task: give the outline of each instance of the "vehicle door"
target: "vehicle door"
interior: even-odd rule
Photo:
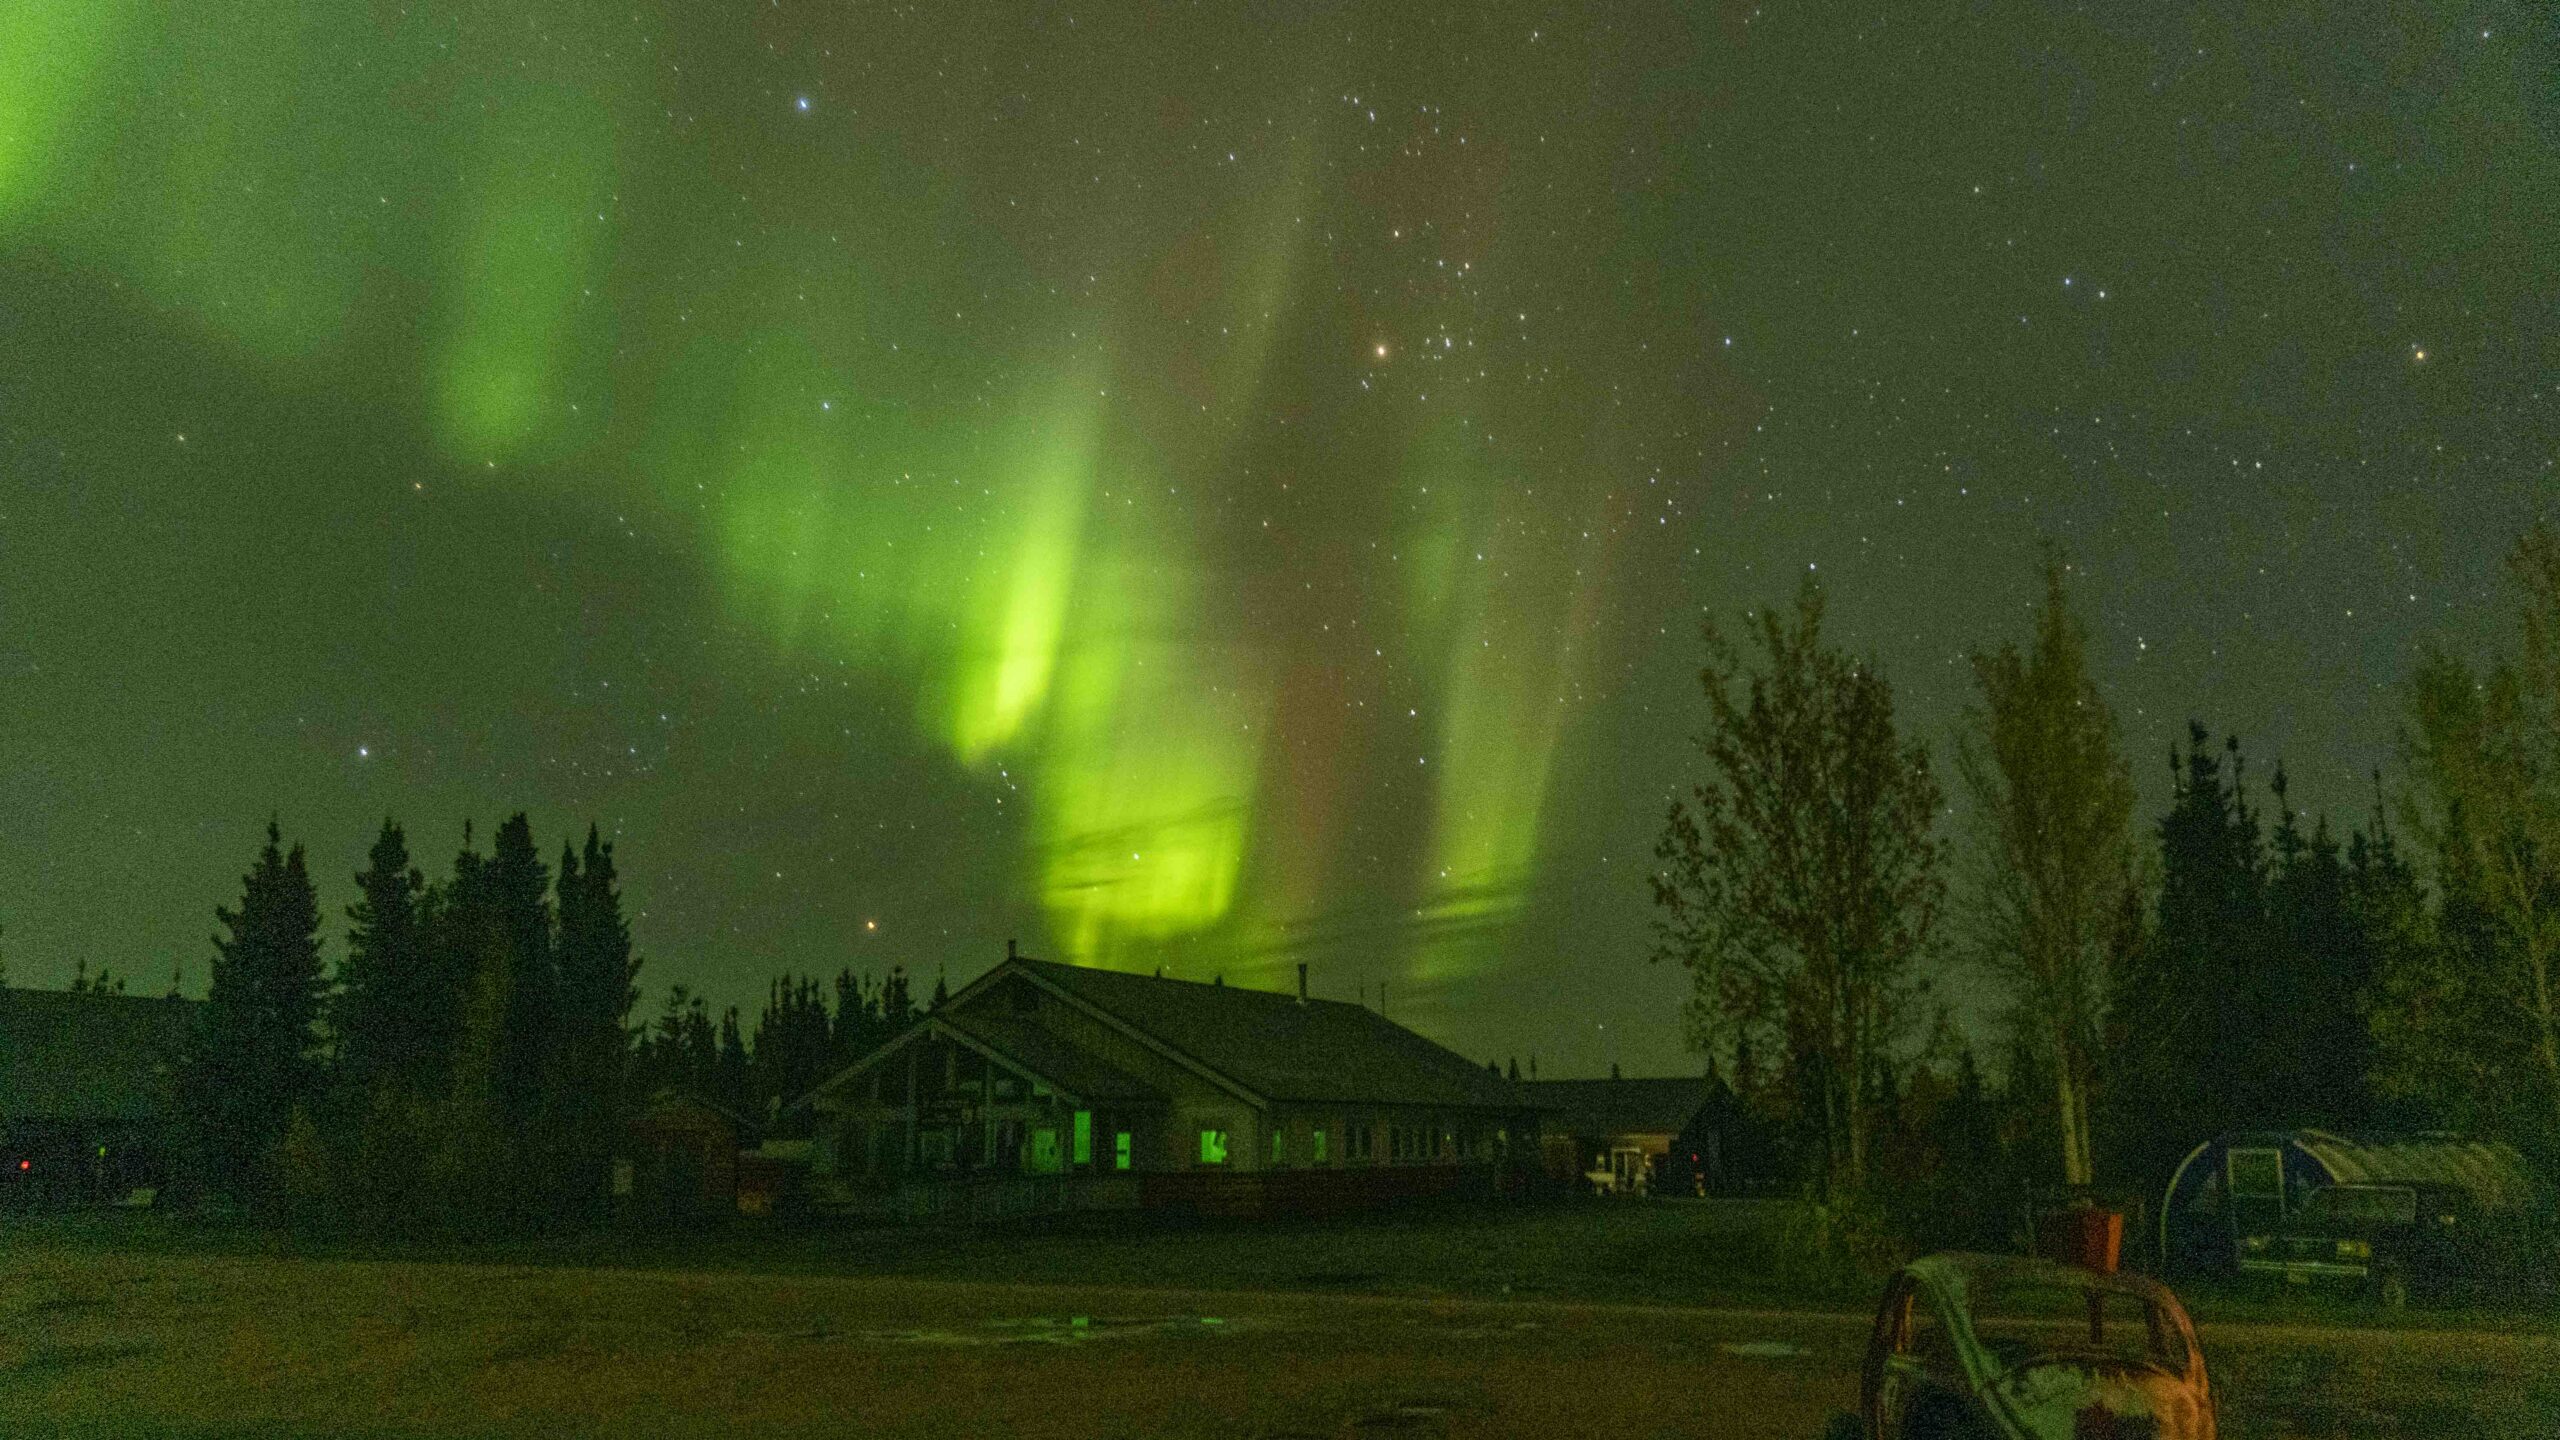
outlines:
[[[1904,1419],[1915,1398],[1942,1379],[1950,1348],[1941,1322],[1910,1276],[1899,1276],[1888,1290],[1877,1317],[1871,1339],[1864,1382],[1867,1414],[1874,1419],[1869,1440],[1896,1440],[1904,1434]]]

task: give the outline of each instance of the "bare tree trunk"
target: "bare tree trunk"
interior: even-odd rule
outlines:
[[[2085,1093],[2077,1075],[2070,1047],[2057,1043],[2055,1072],[2059,1123],[2065,1184],[2078,1186],[2092,1183],[2092,1169],[2088,1152]]]
[[[2527,961],[2534,994],[2535,1018],[2538,1028],[2538,1049],[2545,1074],[2548,1099],[2552,1106],[2556,1135],[2560,1135],[2560,1013],[2555,1013],[2553,988],[2551,981],[2551,958],[2547,950],[2529,939],[2527,943]]]

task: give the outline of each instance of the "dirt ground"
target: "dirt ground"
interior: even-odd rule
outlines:
[[[0,1434],[107,1436],[1264,1436],[1811,1437],[1852,1400],[1866,1322],[1855,1314],[1338,1295],[987,1284],[946,1281],[152,1255],[28,1249],[0,1254]],[[2560,1432],[2560,1336],[2229,1324],[2206,1334],[2227,1436],[2539,1436]]]

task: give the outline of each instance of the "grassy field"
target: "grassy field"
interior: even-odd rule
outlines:
[[[28,1245],[16,1234],[0,1257],[0,1435],[209,1439],[216,1436],[433,1437],[625,1435],[1154,1437],[1599,1436],[1811,1437],[1854,1398],[1866,1318],[1817,1310],[1696,1309],[1565,1301],[1018,1284],[870,1276],[400,1262]],[[2236,1323],[2206,1334],[2229,1437],[2540,1435],[2560,1416],[2560,1341],[2547,1334],[2382,1330]]]
[[[1424,1207],[1340,1221],[1133,1225],[1128,1217],[1083,1217],[1022,1228],[983,1229],[793,1227],[741,1223],[687,1236],[614,1231],[564,1239],[401,1243],[368,1236],[293,1236],[154,1215],[92,1214],[12,1223],[21,1243],[122,1253],[468,1262],[499,1265],[881,1277],[975,1282],[1478,1299],[1532,1299],[1625,1304],[1837,1310],[1865,1314],[1878,1289],[1872,1278],[1811,1273],[1785,1262],[1782,1201],[1659,1201],[1516,1207]],[[2180,1286],[2199,1323],[2238,1322],[2504,1331],[2550,1329],[2554,1317],[2479,1310],[2379,1312],[2346,1295],[2200,1282]]]

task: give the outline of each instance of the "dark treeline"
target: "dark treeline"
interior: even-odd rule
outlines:
[[[830,1009],[814,981],[776,981],[753,1038],[741,1038],[734,1007],[713,1021],[702,999],[678,985],[654,1025],[632,1026],[639,970],[610,845],[594,830],[547,866],[521,812],[499,827],[487,854],[474,849],[469,826],[448,873],[432,880],[412,859],[401,825],[386,821],[356,882],[343,957],[333,970],[322,959],[322,914],[304,851],[271,825],[235,908],[220,908],[208,999],[182,1069],[205,1188],[268,1213],[335,1213],[361,1226],[500,1225],[519,1228],[593,1223],[607,1212],[617,1141],[634,1110],[662,1088],[682,1088],[761,1120],[851,1057],[888,1039],[915,1014],[902,968],[878,984],[840,974]]]
[[[734,1006],[714,1022],[704,999],[680,983],[672,987],[660,1011],[638,1041],[634,1054],[635,1089],[644,1094],[672,1088],[701,1096],[756,1124],[784,1123],[782,1109],[830,1076],[902,1032],[919,1014],[904,966],[894,966],[883,980],[843,970],[826,986],[813,977],[782,976],[770,982],[766,1001],[752,1033],[743,1033]]]
[[[2283,765],[2253,771],[2241,741],[2196,724],[2167,758],[2173,783],[2167,811],[2144,821],[2055,558],[2030,643],[1973,655],[1979,694],[1956,747],[1973,829],[1955,846],[1940,841],[1943,805],[1927,747],[1896,729],[1890,686],[1871,664],[1824,643],[1821,594],[1807,584],[1794,609],[1747,616],[1751,654],[1709,626],[1703,778],[1670,808],[1656,855],[1657,955],[1693,971],[1692,1035],[1733,1087],[1769,1170],[1807,1185],[1842,1222],[1929,1240],[1995,1243],[2029,1187],[2079,1186],[2150,1201],[2189,1148],[2221,1131],[2299,1127],[2450,1132],[2513,1143],[2549,1172],[2560,1159],[2560,719],[2560,531],[2538,525],[2513,551],[2521,647],[2477,656],[2431,652],[2405,690],[2396,767],[2375,771],[2373,801],[2343,825],[2294,807]],[[1949,1025],[1937,981],[1986,985],[2002,1007],[1995,1054],[1981,1056]]]

